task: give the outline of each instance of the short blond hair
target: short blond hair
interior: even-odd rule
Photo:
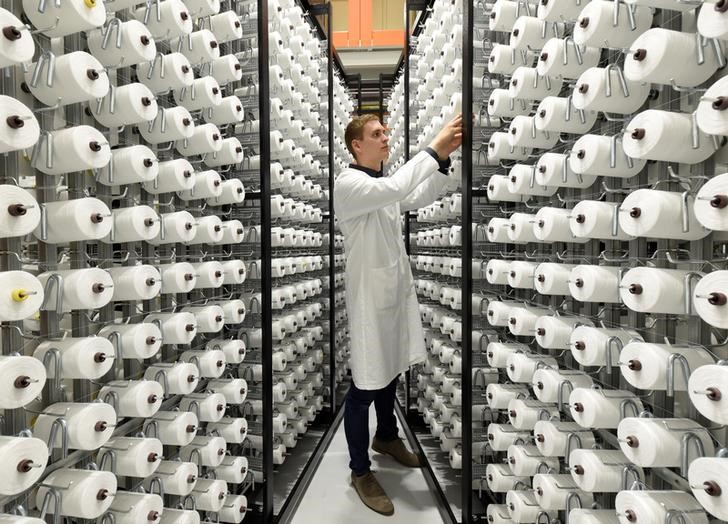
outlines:
[[[353,148],[352,144],[354,140],[363,140],[363,130],[366,124],[372,121],[379,121],[379,116],[372,114],[366,114],[354,118],[347,126],[345,133],[345,141],[347,148],[353,157],[356,159],[356,155]]]

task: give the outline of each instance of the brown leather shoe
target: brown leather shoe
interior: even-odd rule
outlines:
[[[365,505],[376,512],[386,516],[391,516],[394,512],[394,507],[391,501],[371,471],[359,477],[352,472],[351,476],[352,484]]]
[[[396,439],[392,441],[384,441],[375,436],[372,443],[372,449],[378,453],[390,455],[398,462],[408,467],[422,467],[422,462],[419,455],[408,450],[401,439]]]

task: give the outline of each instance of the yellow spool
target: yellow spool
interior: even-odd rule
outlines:
[[[11,291],[11,298],[16,302],[21,302],[26,300],[29,296],[27,290],[23,289],[15,289]]]

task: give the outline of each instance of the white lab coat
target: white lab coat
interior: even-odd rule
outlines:
[[[335,213],[344,237],[346,260],[345,285],[351,349],[350,366],[356,386],[361,389],[370,390],[383,388],[411,365],[426,359],[426,349],[413,278],[405,248],[400,218],[403,212],[420,208],[434,201],[447,183],[448,177],[438,172],[439,163],[426,152],[421,152],[388,177],[375,178],[358,169],[346,168],[340,173],[334,184]]]

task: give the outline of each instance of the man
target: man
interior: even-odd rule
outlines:
[[[407,449],[399,437],[394,407],[397,379],[409,366],[426,358],[424,338],[409,260],[405,250],[400,219],[402,213],[428,205],[438,197],[448,180],[449,157],[462,143],[462,115],[445,125],[429,146],[391,175],[383,176],[382,169],[389,155],[387,131],[373,114],[354,119],[347,127],[345,136],[346,145],[356,161],[338,175],[334,189],[337,217],[344,236],[346,259],[346,297],[351,343],[351,367],[353,380],[345,405],[345,430],[349,451],[352,483],[364,504],[378,513],[392,516],[394,506],[370,470],[368,418],[369,406],[374,402],[377,418],[377,429],[372,444],[373,451],[390,455],[405,466],[420,467],[420,457]]]

